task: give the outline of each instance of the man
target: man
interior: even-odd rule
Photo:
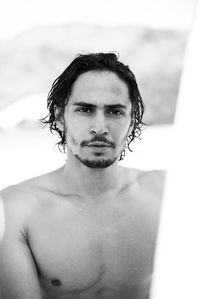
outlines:
[[[124,168],[118,165],[118,161],[124,157],[124,150],[140,133],[144,108],[134,75],[129,68],[120,62],[114,53],[96,53],[98,54],[79,55],[55,81],[48,96],[49,115],[44,121],[50,125],[50,129],[58,132],[61,139],[59,145],[67,154],[67,163],[62,167],[52,172],[29,180],[3,190],[1,195],[4,203],[6,228],[0,251],[0,276],[2,297],[12,299],[39,299],[43,298],[54,299],[102,298],[148,299],[153,269],[153,263],[164,178],[163,171],[143,171],[135,169]]]

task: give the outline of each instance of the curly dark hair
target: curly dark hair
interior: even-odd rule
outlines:
[[[80,75],[89,71],[109,71],[114,73],[128,85],[129,95],[132,105],[131,116],[133,120],[133,129],[131,133],[127,138],[127,142],[125,147],[131,151],[130,144],[136,137],[139,138],[141,134],[141,129],[144,124],[142,120],[145,107],[139,91],[135,77],[128,65],[125,65],[118,60],[119,55],[113,52],[108,53],[100,53],[78,54],[68,67],[64,71],[53,83],[48,95],[47,102],[47,107],[49,111],[48,115],[42,119],[42,122],[49,125],[51,132],[56,131],[61,139],[57,144],[61,151],[65,152],[66,138],[65,134],[57,127],[57,120],[62,117],[72,91],[72,88],[74,83]],[[125,148],[119,157],[119,161],[124,159],[125,154]],[[59,111],[58,115],[54,112]]]

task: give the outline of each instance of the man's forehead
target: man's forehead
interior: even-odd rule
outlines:
[[[85,73],[80,75],[75,82],[73,87],[73,91],[80,91],[84,92],[85,91],[90,92],[94,92],[103,91],[101,90],[109,91],[117,95],[120,94],[124,93],[128,93],[128,87],[126,83],[118,77],[115,73],[108,71],[89,71]]]
[[[129,106],[130,102],[128,88],[125,82],[120,79],[115,73],[107,71],[103,71],[99,72],[95,71],[90,71],[79,76],[77,80],[76,80],[72,89],[72,92],[69,99],[69,104],[73,104],[75,102],[80,101],[90,103],[95,105],[99,105],[99,104],[103,105],[105,104],[114,105],[118,103]]]

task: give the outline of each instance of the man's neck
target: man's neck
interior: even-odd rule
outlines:
[[[80,194],[84,196],[91,196],[91,197],[95,196],[97,197],[110,191],[116,190],[121,184],[121,167],[119,167],[117,161],[110,166],[106,168],[90,168],[86,166],[75,158],[77,161],[69,159],[65,165],[62,169],[62,185],[66,187],[70,192]]]

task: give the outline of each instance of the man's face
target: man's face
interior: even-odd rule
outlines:
[[[75,82],[67,105],[66,106],[64,116],[64,127],[66,136],[68,153],[70,152],[80,161],[88,167],[93,168],[104,168],[109,166],[117,160],[125,146],[126,140],[132,129],[131,124],[131,104],[127,85],[114,73],[106,71],[99,72],[93,71],[89,71],[79,76]]]

